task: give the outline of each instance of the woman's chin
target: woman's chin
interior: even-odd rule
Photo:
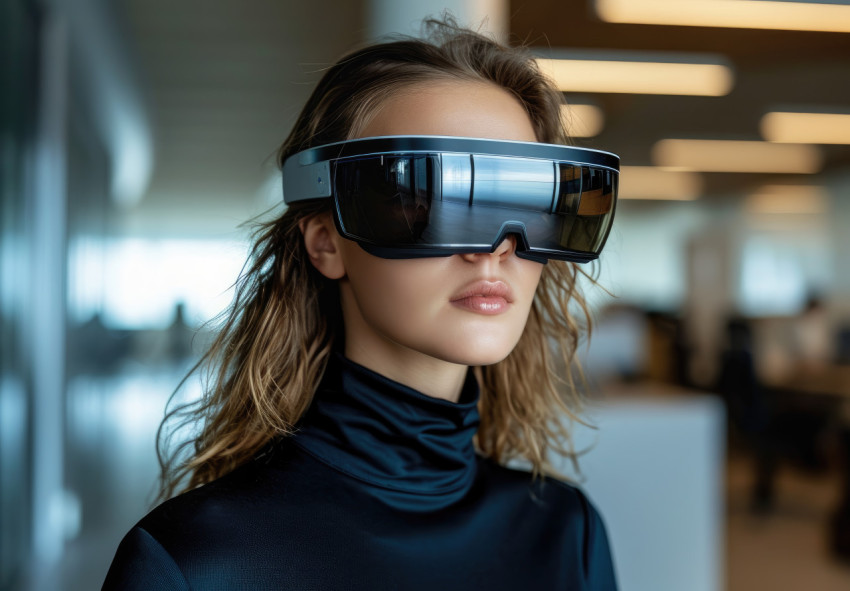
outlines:
[[[511,353],[514,348],[516,343],[497,343],[488,342],[484,343],[469,343],[462,347],[454,346],[447,350],[437,352],[433,356],[459,365],[476,366],[483,366],[492,365],[503,360]]]

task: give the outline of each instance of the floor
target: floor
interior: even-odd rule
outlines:
[[[816,590],[821,591],[847,591],[850,587],[850,565],[838,562],[829,556],[826,524],[837,502],[840,484],[835,472],[817,475],[806,473],[788,466],[782,466],[777,477],[775,510],[766,515],[753,514],[749,509],[749,494],[752,483],[749,457],[744,456],[730,458],[727,469],[726,576],[728,591],[749,591],[765,589],[776,591]]]

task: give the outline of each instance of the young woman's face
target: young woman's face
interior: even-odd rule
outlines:
[[[416,355],[460,365],[489,365],[502,360],[514,349],[524,329],[543,265],[516,257],[514,237],[509,237],[492,253],[458,254],[452,256],[416,259],[384,259],[368,254],[358,244],[335,235],[345,273],[340,282],[346,337],[346,356],[380,371],[383,364],[407,363]],[[494,85],[474,82],[449,81],[415,86],[389,97],[375,117],[359,132],[359,137],[398,135],[444,135],[527,141],[536,141],[533,126],[522,104],[508,92]]]

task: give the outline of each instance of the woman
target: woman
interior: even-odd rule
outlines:
[[[120,545],[103,588],[112,589],[615,589],[615,579],[605,531],[598,513],[578,488],[542,474],[555,472],[545,460],[550,448],[572,457],[562,420],[577,413],[580,401],[570,379],[560,377],[554,350],[569,367],[581,328],[567,310],[571,301],[586,310],[577,288],[578,262],[595,257],[607,236],[616,188],[616,156],[545,144],[566,144],[560,118],[561,94],[538,72],[530,56],[453,25],[432,21],[429,40],[408,39],[370,46],[346,56],[326,72],[279,152],[288,210],[257,233],[253,252],[219,336],[203,361],[211,371],[206,397],[186,418],[204,423],[189,455],[176,453],[163,463],[163,498],[170,498],[185,477],[184,493],[161,504],[130,531]],[[546,156],[565,151],[593,160],[575,167]],[[500,465],[513,457],[528,460],[533,474]],[[541,208],[528,206],[535,195],[547,203]]]

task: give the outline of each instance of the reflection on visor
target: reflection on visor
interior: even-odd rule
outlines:
[[[427,154],[417,153],[360,157],[336,160],[333,171],[333,190],[341,229],[346,236],[366,244],[400,250],[434,252],[490,251],[503,239],[506,232],[517,232],[523,237],[517,246],[548,258],[583,261],[595,258],[607,239],[616,199],[617,174],[609,169],[537,159],[465,154]]]
[[[429,225],[431,204],[435,190],[435,173],[439,171],[438,160],[428,156],[406,156],[402,157],[376,157],[359,159],[336,164],[335,193],[346,197],[338,200],[343,227],[351,234],[379,245],[408,245],[421,243],[423,233]]]

